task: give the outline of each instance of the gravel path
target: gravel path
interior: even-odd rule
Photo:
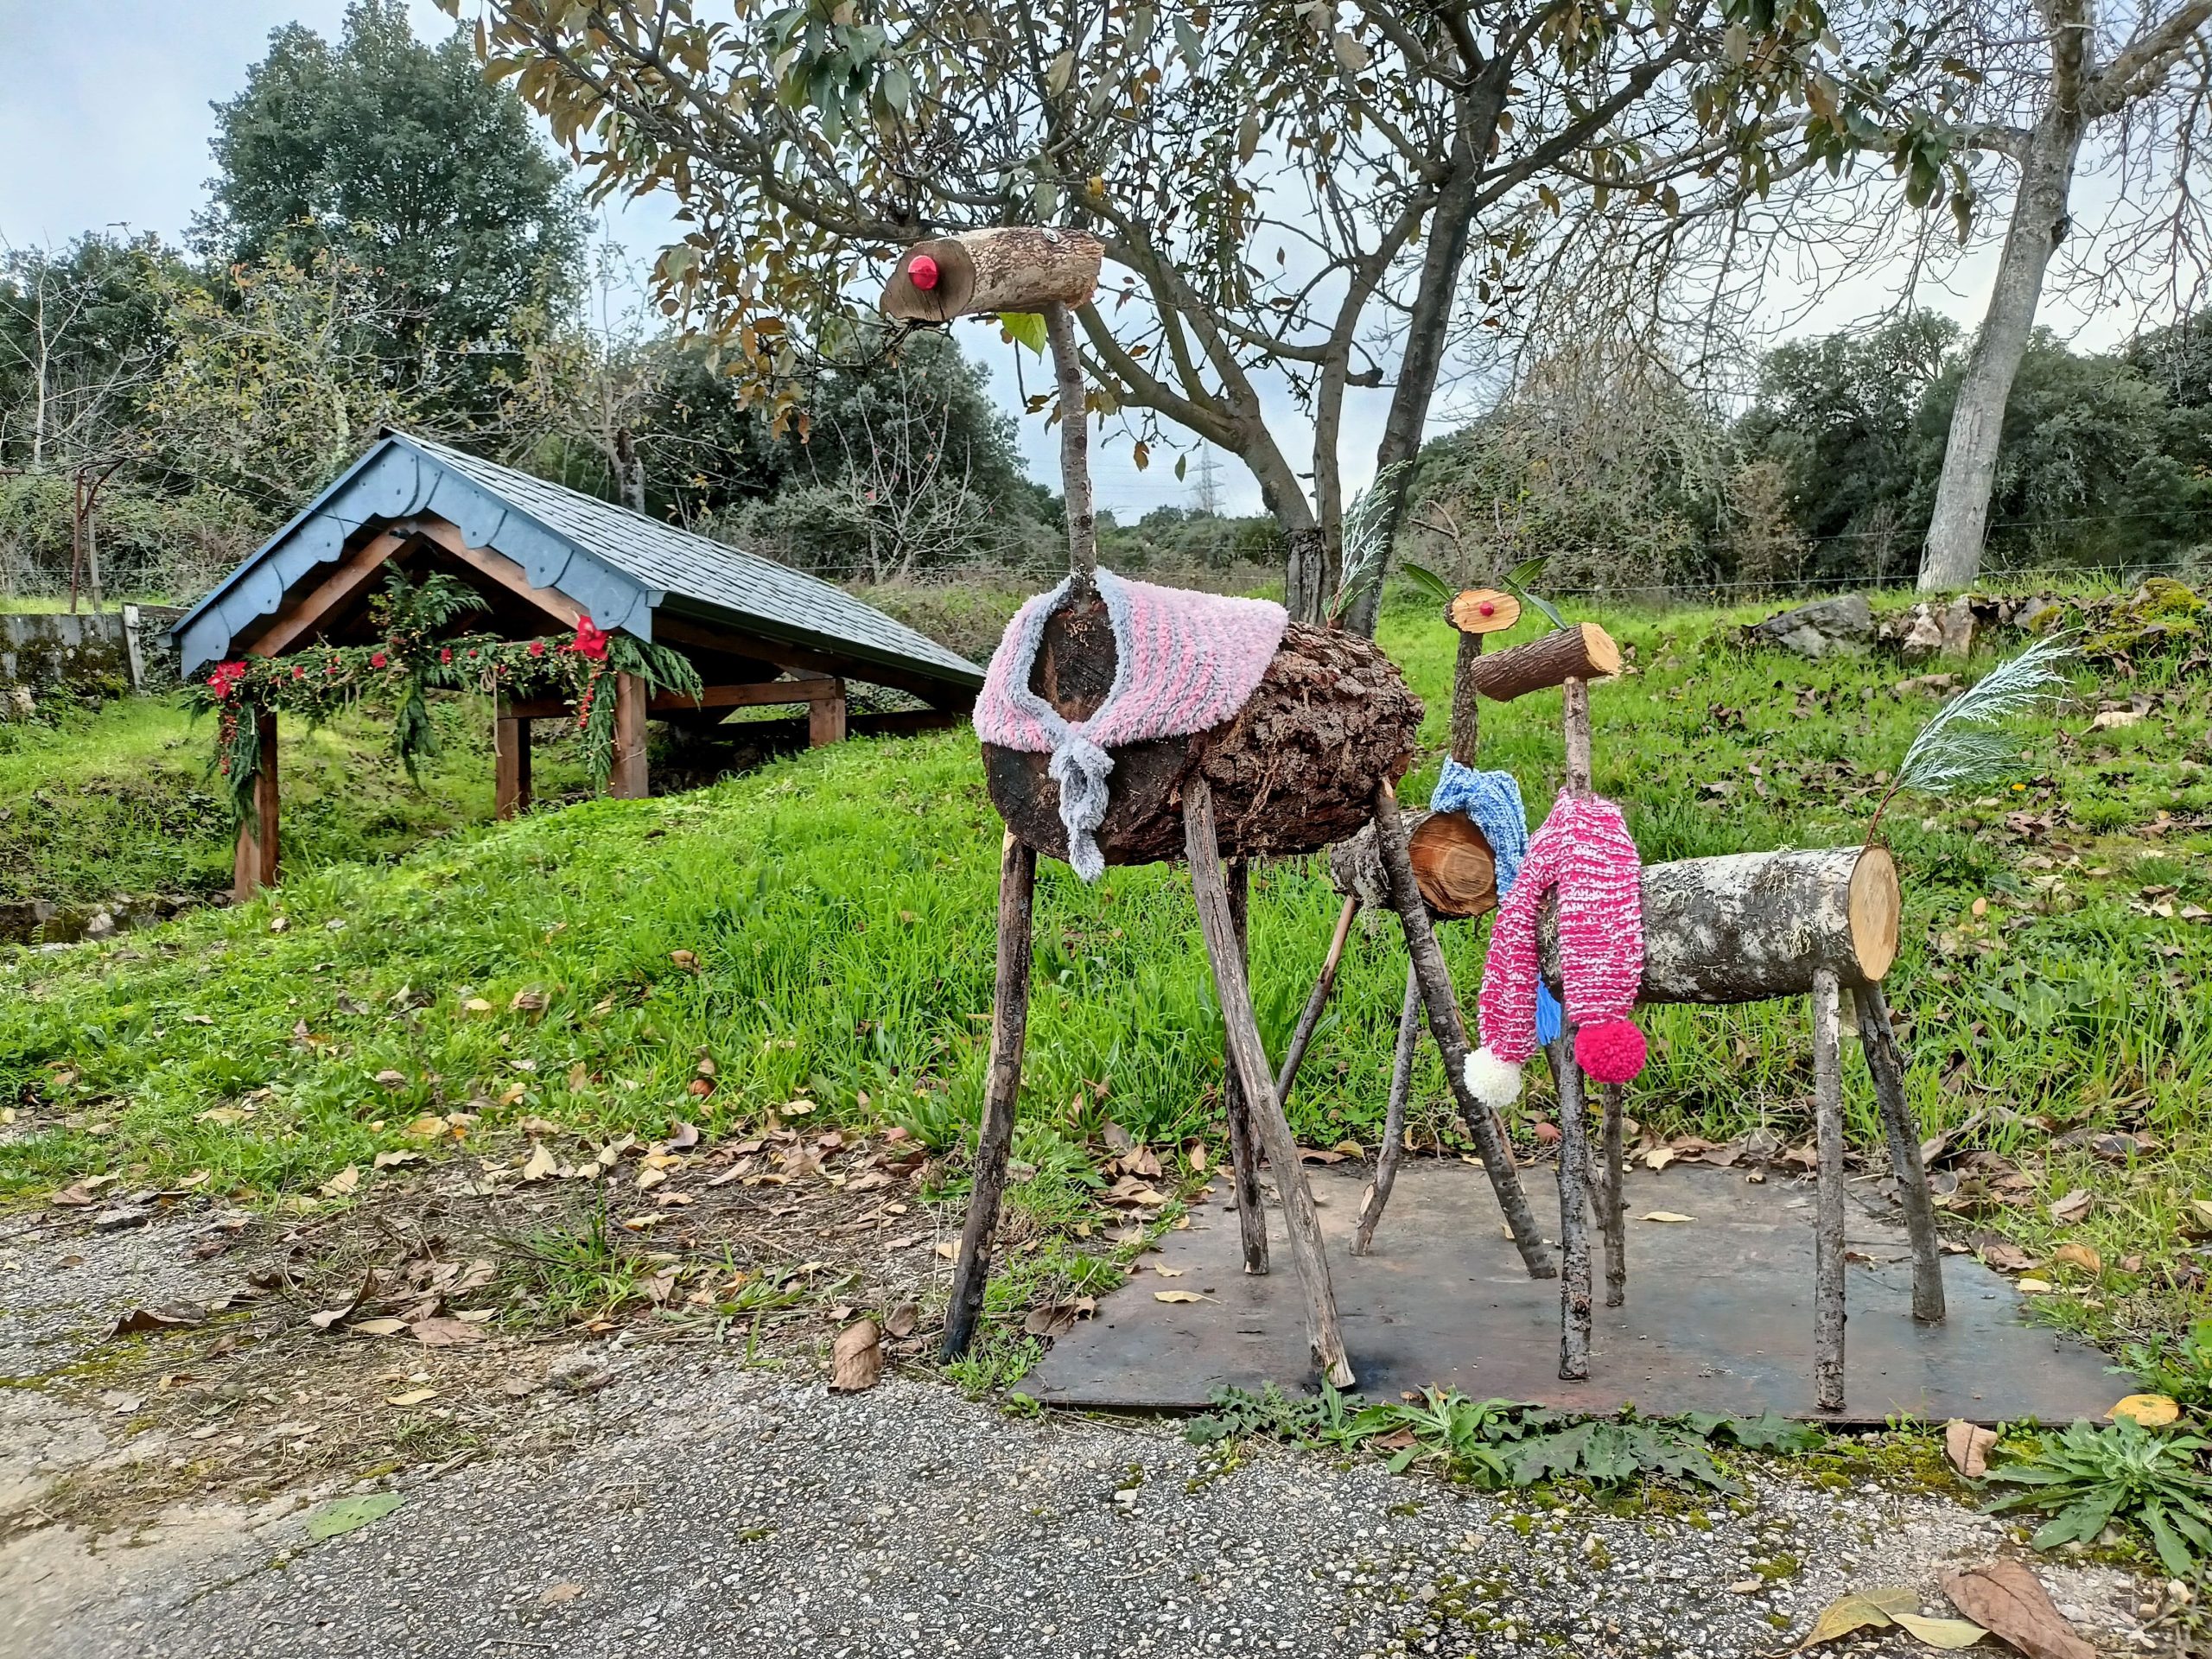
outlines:
[[[398,1476],[404,1506],[379,1522],[317,1546],[305,1538],[304,1497],[253,1514],[202,1510],[95,1544],[52,1527],[0,1544],[0,1656],[16,1659],[276,1659],[279,1656],[590,1655],[598,1659],[772,1655],[991,1656],[1518,1654],[1750,1656],[1788,1647],[1821,1605],[1847,1587],[1932,1581],[1953,1560],[1986,1558],[2001,1537],[1994,1523],[1937,1498],[1763,1483],[1755,1503],[1622,1518],[1458,1491],[1439,1481],[1274,1449],[1225,1467],[1162,1425],[1009,1417],[931,1384],[893,1379],[861,1396],[677,1351],[639,1349],[605,1355],[616,1380],[584,1405],[548,1393],[532,1408],[590,1417],[575,1450],[560,1459],[487,1456],[435,1478]],[[2116,1572],[2045,1567],[2058,1602],[2101,1640],[2127,1651],[2131,1585]],[[1904,1655],[1912,1647],[1872,1643],[1828,1650]]]

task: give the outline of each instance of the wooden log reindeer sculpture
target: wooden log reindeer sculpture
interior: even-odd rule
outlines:
[[[1640,936],[1630,979],[1611,998],[1586,995],[1578,1008],[1558,911],[1569,861],[1603,861],[1603,850],[1573,844],[1547,861],[1543,844],[1509,846],[1527,833],[1516,790],[1485,832],[1465,807],[1428,813],[1413,838],[1415,867],[1393,878],[1389,849],[1359,837],[1332,857],[1336,884],[1357,900],[1384,880],[1413,879],[1440,917],[1461,919],[1490,912],[1525,852],[1541,906],[1533,918],[1531,976],[1567,1007],[1546,1049],[1558,1090],[1562,1310],[1560,1377],[1587,1377],[1592,1301],[1583,1205],[1596,1211],[1605,1249],[1607,1306],[1623,1305],[1626,1289],[1621,1083],[1602,1081],[1618,1057],[1592,1052],[1592,1034],[1618,1035],[1631,1002],[1721,1005],[1808,995],[1812,1001],[1818,1191],[1815,1215],[1815,1395],[1821,1410],[1844,1405],[1845,1242],[1840,1001],[1850,991],[1905,1213],[1913,1260],[1913,1318],[1930,1324],[1944,1319],[1938,1237],[1915,1123],[1904,1094],[1902,1058],[1879,986],[1896,956],[1901,899],[1894,862],[1874,846],[1741,855],[1669,862],[1637,868],[1634,897],[1617,895],[1627,926]],[[1576,815],[1618,817],[1592,794],[1588,683],[1618,673],[1621,654],[1602,629],[1586,623],[1486,658],[1481,637],[1518,619],[1509,597],[1476,589],[1458,596],[1446,615],[1463,633],[1455,679],[1452,759],[1465,779],[1478,747],[1478,696],[1503,702],[1555,684],[1562,689],[1565,784],[1550,822],[1574,833]],[[1354,1250],[1369,1249],[1402,1157],[1406,1099],[1414,1046],[1414,988],[1409,980],[1376,1178],[1363,1204]],[[1498,1105],[1517,1092],[1518,1052],[1502,1061],[1485,1045],[1467,1082]],[[1592,1179],[1586,1119],[1586,1066],[1601,1077],[1602,1160]],[[1485,1036],[1502,1001],[1493,980],[1510,949],[1494,934],[1483,1003]],[[1636,855],[1620,827],[1613,873],[1624,880]],[[1585,874],[1583,901],[1604,903]],[[1437,804],[1454,784],[1448,767]]]
[[[1289,623],[1281,607],[1128,582],[1096,568],[1085,441],[1085,391],[1069,313],[1089,299],[1102,263],[1102,244],[1079,232],[1009,226],[922,243],[904,254],[881,302],[893,318],[931,323],[985,312],[1042,312],[1058,381],[1071,575],[1021,609],[996,653],[976,713],[989,791],[1004,820],[990,1063],[970,1196],[943,1342],[948,1359],[965,1351],[982,1305],[1019,1092],[1027,1012],[1035,862],[1040,852],[1094,880],[1105,866],[1186,859],[1226,1032],[1226,1101],[1239,1224],[1247,1271],[1266,1272],[1268,1244],[1258,1170],[1262,1154],[1273,1169],[1317,1367],[1337,1387],[1352,1385],[1316,1211],[1282,1102],[1295,1057],[1279,1082],[1268,1069],[1247,982],[1243,917],[1249,858],[1317,852],[1383,816],[1385,843],[1402,855],[1391,786],[1410,765],[1421,709],[1388,658],[1363,637]],[[1551,1265],[1507,1148],[1469,1100],[1470,1122],[1514,1237],[1531,1273],[1548,1274]],[[1452,1008],[1446,1058],[1461,1064],[1466,1047],[1425,910],[1401,911],[1414,955],[1439,982],[1437,1006]]]

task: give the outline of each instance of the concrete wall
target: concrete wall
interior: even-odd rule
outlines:
[[[105,612],[0,613],[0,690],[16,694],[13,700],[57,691],[76,697],[93,699],[162,689],[175,684],[174,658],[165,632],[182,612],[168,607],[127,606]]]

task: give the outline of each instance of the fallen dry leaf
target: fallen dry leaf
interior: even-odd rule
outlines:
[[[388,1088],[397,1088],[404,1085],[408,1080],[405,1073],[395,1069],[386,1068],[374,1074],[373,1081]]]
[[[1681,1224],[1694,1221],[1694,1217],[1685,1214],[1661,1210],[1646,1213],[1640,1218],[1647,1222],[1664,1224]]]
[[[1160,1302],[1172,1304],[1198,1303],[1214,1300],[1202,1294],[1186,1290],[1177,1289],[1154,1292],[1154,1300]]]
[[[111,1334],[118,1336],[145,1332],[160,1332],[195,1325],[203,1322],[205,1316],[201,1309],[190,1304],[179,1303],[157,1306],[136,1307],[116,1320]]]
[[[2141,712],[2134,709],[2107,709],[2094,715],[2092,722],[2092,730],[2106,730],[2126,728],[2139,722],[2144,717]]]
[[[2050,1206],[2050,1213],[2053,1220],[2063,1224],[2077,1223],[2089,1213],[2094,1203],[2093,1198],[2087,1189],[2077,1187],[2069,1191]]]
[[[1160,1264],[1154,1264],[1153,1270],[1159,1276],[1169,1278],[1185,1276],[1188,1269],[1171,1268]]]
[[[2013,1560],[1999,1560],[1944,1577],[1942,1589],[1961,1612],[2032,1659],[2096,1659],[2095,1650],[2075,1633],[2058,1612],[2039,1581],[2025,1566]]]
[[[543,990],[526,989],[516,993],[511,1001],[509,1007],[510,1012],[537,1012],[543,1010],[548,1005],[548,995]]]
[[[1794,1651],[1802,1652],[1868,1627],[1885,1628],[1893,1622],[1889,1613],[1873,1599],[1865,1595],[1851,1594],[1839,1598],[1823,1607],[1812,1630]]]
[[[918,1322],[918,1306],[912,1302],[907,1302],[893,1308],[887,1316],[884,1326],[886,1333],[896,1340],[912,1336]]]
[[[2076,1243],[2070,1243],[2062,1246],[2052,1254],[2052,1262],[2074,1266],[2094,1276],[2102,1274],[2103,1265],[2100,1254],[2089,1246]]]
[[[2029,1276],[2016,1280],[2016,1288],[2024,1294],[2048,1294],[2056,1287],[2051,1282],[2036,1277]]]
[[[395,1407],[406,1408],[423,1403],[436,1397],[436,1389],[423,1388],[407,1391],[387,1398],[385,1403]]]
[[[559,1605],[574,1600],[583,1593],[583,1586],[572,1581],[554,1584],[543,1591],[537,1599],[541,1604]]]
[[[540,1143],[533,1143],[532,1150],[524,1166],[521,1174],[522,1180],[533,1182],[546,1179],[556,1173],[559,1167],[557,1160]]]
[[[373,1337],[389,1337],[401,1334],[409,1329],[406,1321],[396,1318],[382,1317],[355,1322],[346,1326],[347,1331],[359,1334]],[[324,1316],[318,1314],[313,1318],[319,1319]]]
[[[474,1323],[455,1319],[434,1317],[417,1320],[408,1327],[410,1332],[423,1345],[435,1347],[467,1344],[484,1340],[485,1333]]]
[[[1987,1453],[1998,1439],[1996,1432],[1962,1420],[1954,1420],[1945,1427],[1946,1454],[1955,1469],[1967,1478],[1980,1478],[1986,1472]]]
[[[2177,1421],[2181,1412],[2176,1401],[2162,1394],[2144,1393],[2127,1395],[2117,1402],[2105,1414],[2107,1420],[2131,1419],[2142,1427],[2152,1428],[2164,1427]]]
[[[1080,1297],[1067,1302],[1045,1306],[1032,1309],[1024,1322],[1024,1331],[1028,1335],[1055,1338],[1066,1333],[1079,1319],[1090,1316],[1096,1310],[1096,1299],[1090,1297]]]
[[[1982,1626],[1966,1620],[1923,1617],[1916,1612],[1894,1611],[1891,1615],[1893,1622],[1925,1644],[1940,1649],[1953,1650],[1971,1647],[1988,1634]]]
[[[938,1256],[947,1261],[956,1260],[958,1255],[959,1248],[958,1240],[947,1240],[939,1243],[936,1247],[935,1252]]]
[[[362,1174],[358,1165],[351,1165],[322,1184],[319,1191],[323,1197],[332,1198],[347,1197],[358,1190]]]
[[[862,1319],[843,1328],[833,1344],[831,1389],[842,1392],[859,1392],[873,1388],[880,1378],[884,1361],[878,1327],[873,1319]]]
[[[372,1160],[372,1166],[378,1170],[423,1160],[423,1154],[415,1150],[397,1149],[378,1152]]]

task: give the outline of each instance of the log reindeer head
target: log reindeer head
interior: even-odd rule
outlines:
[[[1096,286],[1103,256],[1103,243],[1085,232],[1033,226],[1006,226],[922,241],[906,250],[885,289],[880,308],[897,321],[943,323],[961,316],[1003,312],[1037,313],[1053,304],[1078,307],[1089,302]]]

